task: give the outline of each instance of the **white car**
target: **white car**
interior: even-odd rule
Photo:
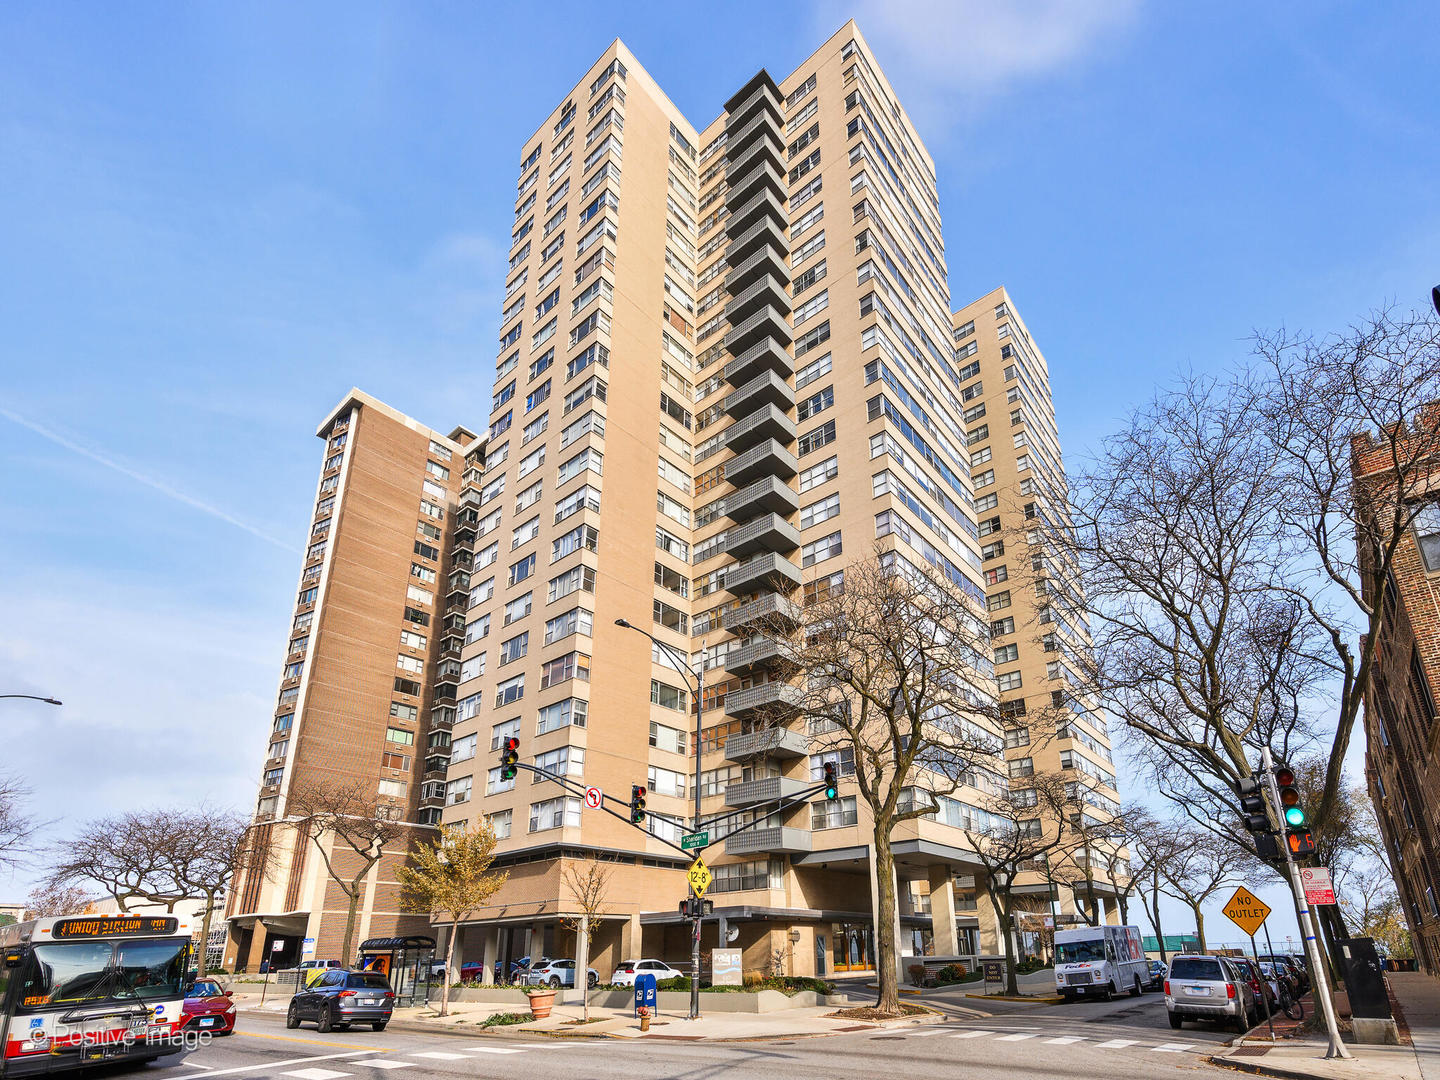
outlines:
[[[530,985],[547,985],[554,988],[574,986],[576,965],[574,960],[567,959],[544,962],[538,966],[530,968],[526,976],[526,983]],[[592,988],[598,985],[598,973],[591,967],[587,973],[587,988]]]
[[[654,975],[657,983],[674,978],[686,978],[688,974],[661,961],[650,959],[625,961],[617,965],[611,979],[611,984],[619,986],[633,986],[637,975],[646,974]]]

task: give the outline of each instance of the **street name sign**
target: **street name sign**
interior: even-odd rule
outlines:
[[[683,835],[681,839],[681,846],[682,850],[689,850],[706,847],[709,843],[709,834],[707,829],[697,832]]]
[[[1240,885],[1222,910],[1223,914],[1249,936],[1253,938],[1272,910],[1245,887]]]

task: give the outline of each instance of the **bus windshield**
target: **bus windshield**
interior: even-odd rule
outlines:
[[[155,939],[96,940],[35,944],[26,967],[18,1002],[22,1010],[67,1007],[113,1001],[144,1001],[181,996],[189,953],[189,941],[181,936]]]
[[[1055,944],[1056,962],[1060,964],[1101,962],[1105,960],[1104,944],[1102,939],[1090,939]]]

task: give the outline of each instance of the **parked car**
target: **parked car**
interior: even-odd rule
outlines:
[[[1292,973],[1295,981],[1296,997],[1309,990],[1311,981],[1308,965],[1302,958],[1292,954],[1280,954],[1274,957],[1262,956],[1262,960],[1273,959],[1287,966]]]
[[[512,983],[524,983],[529,970],[532,965],[532,959],[529,955],[512,960],[509,965],[507,980],[503,961],[497,961],[495,965],[495,976],[497,984]],[[534,966],[538,966],[549,962],[548,958],[539,957],[534,959]]]
[[[530,985],[547,985],[554,988],[575,986],[576,963],[572,960],[555,960],[530,968],[525,981]],[[587,970],[586,982],[587,988],[594,988],[599,981],[597,972],[592,968]]]
[[[1163,983],[1167,973],[1167,967],[1163,962],[1156,960],[1149,961],[1150,990],[1159,990],[1163,987]]]
[[[338,959],[324,960],[312,960],[304,960],[297,966],[300,984],[307,986],[312,985],[318,978],[320,973],[326,970],[342,968],[342,963]]]
[[[1255,1000],[1254,1013],[1251,1019],[1252,1026],[1262,1018],[1265,1010],[1261,1002],[1268,1002],[1270,1012],[1272,1016],[1279,1005],[1278,994],[1255,961],[1248,957],[1231,957],[1231,962],[1238,968],[1250,987]]]
[[[1276,985],[1277,989],[1282,988],[1293,998],[1298,998],[1300,994],[1299,982],[1292,969],[1281,962],[1262,960],[1259,965],[1266,977]]]
[[[472,961],[463,963],[460,968],[460,973],[462,982],[468,982],[480,980],[483,974],[484,968],[482,963]],[[499,966],[497,963],[497,971]]]
[[[286,1019],[287,1028],[297,1028],[303,1020],[314,1020],[320,1032],[348,1029],[353,1022],[369,1022],[375,1031],[383,1031],[392,1017],[395,995],[385,976],[377,972],[349,971],[340,968],[324,971],[315,984],[298,991],[290,1002]]]
[[[196,1031],[206,1030],[218,1035],[233,1033],[236,1011],[231,992],[222,988],[217,981],[210,979],[198,979],[187,990],[182,1007],[181,1030]]]
[[[657,983],[672,978],[685,978],[688,974],[660,961],[651,959],[622,961],[615,968],[610,981],[613,985],[624,986],[633,986],[637,975],[642,974],[651,974],[655,976]]]
[[[1172,1029],[1180,1029],[1185,1020],[1215,1022],[1231,1025],[1235,1031],[1244,1033],[1250,1027],[1249,1020],[1256,1010],[1256,999],[1248,981],[1228,958],[1199,954],[1184,954],[1172,958],[1164,988],[1168,1019]]]

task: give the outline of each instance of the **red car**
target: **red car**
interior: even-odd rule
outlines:
[[[200,979],[188,990],[183,1004],[181,1029],[188,1031],[209,1031],[215,1034],[231,1034],[234,1029],[236,1011],[231,992],[223,989],[218,982],[208,979]]]

